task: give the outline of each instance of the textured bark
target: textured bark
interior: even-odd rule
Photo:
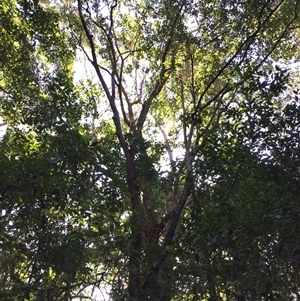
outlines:
[[[132,210],[131,240],[130,246],[129,263],[128,271],[129,273],[129,283],[128,289],[130,300],[139,300],[140,290],[140,269],[142,237],[142,224],[143,226],[142,217],[142,209],[140,197],[140,190],[139,186],[137,182],[137,174],[135,166],[135,147],[136,146],[132,145],[127,158],[127,183],[129,191]]]

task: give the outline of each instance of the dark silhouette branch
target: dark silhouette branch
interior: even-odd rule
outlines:
[[[261,31],[266,24],[280,7],[284,0],[283,0],[278,3],[274,9],[270,10],[270,12],[263,22],[259,21],[258,27],[254,30],[254,32],[241,42],[240,46],[238,47],[236,51],[228,60],[219,70],[213,78],[209,81],[204,90],[201,94],[198,100],[197,104],[193,113],[194,118],[195,117],[200,109],[202,101],[204,97],[214,83],[224,72],[231,64],[241,53],[244,47],[246,46],[242,60],[241,59],[238,65],[239,65],[243,62],[251,44],[253,40]],[[262,8],[260,16],[261,15],[262,15],[263,10],[264,10],[266,6],[265,4]]]
[[[161,70],[155,85],[152,91],[147,99],[144,103],[137,123],[137,133],[141,133],[142,130],[148,113],[151,105],[156,96],[158,95],[164,86],[168,79],[168,75],[173,70],[170,68],[166,69],[165,66],[166,58],[170,51],[170,49],[174,39],[175,33],[176,24],[180,18],[182,10],[184,6],[184,2],[178,11],[176,16],[173,22],[172,21],[170,36],[167,42],[166,43],[164,50],[162,54],[161,63]]]
[[[85,33],[88,40],[92,55],[92,59],[89,59],[94,68],[106,95],[113,113],[113,119],[116,129],[116,133],[121,146],[127,158],[129,155],[129,150],[122,131],[119,113],[116,105],[115,96],[115,81],[114,76],[116,72],[116,62],[113,62],[111,80],[112,88],[112,92],[110,92],[108,87],[105,81],[100,68],[99,68],[96,51],[96,47],[94,42],[93,37],[89,30],[86,22],[83,15],[82,8],[82,4],[81,0],[78,0],[78,10],[80,19]],[[112,39],[109,39],[110,44]],[[113,56],[115,58],[114,53]]]

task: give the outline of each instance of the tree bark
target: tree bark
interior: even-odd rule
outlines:
[[[130,246],[129,263],[129,278],[128,291],[130,300],[139,300],[140,290],[140,268],[141,256],[142,234],[143,225],[142,218],[142,209],[140,197],[140,190],[139,186],[137,182],[137,174],[135,164],[135,148],[133,144],[129,151],[129,155],[126,160],[127,166],[127,183],[129,191],[132,211],[131,238]]]

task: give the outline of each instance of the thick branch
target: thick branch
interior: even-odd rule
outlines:
[[[176,206],[175,210],[171,213],[173,213],[170,219],[170,224],[164,239],[163,245],[163,249],[170,245],[174,236],[182,211],[184,208],[193,186],[193,177],[191,172],[188,172],[186,178],[185,184],[179,201]]]
[[[161,63],[161,71],[154,87],[148,98],[144,103],[138,120],[137,127],[137,133],[141,133],[143,126],[150,108],[152,103],[154,99],[160,92],[167,81],[168,79],[168,72],[172,71],[170,70],[172,69],[166,69],[165,67],[165,63],[172,44],[175,33],[175,31],[176,25],[180,17],[184,5],[183,3],[177,14],[172,24],[171,28],[170,37],[166,43],[165,48],[162,54]]]
[[[137,132],[140,133],[141,133],[142,130],[151,105],[155,97],[159,94],[166,82],[167,82],[168,78],[166,75],[166,72],[170,70],[164,70],[164,66],[163,69],[161,73],[160,79],[158,79],[154,88],[148,98],[143,105],[142,108],[138,121],[137,128]]]

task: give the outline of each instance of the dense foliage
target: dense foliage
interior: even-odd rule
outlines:
[[[0,228],[0,300],[62,300],[164,300],[300,300],[300,135],[300,107],[298,85],[299,2],[295,0],[228,0],[202,1],[172,0],[92,1],[5,0],[0,3],[0,109],[2,136],[0,140]]]

